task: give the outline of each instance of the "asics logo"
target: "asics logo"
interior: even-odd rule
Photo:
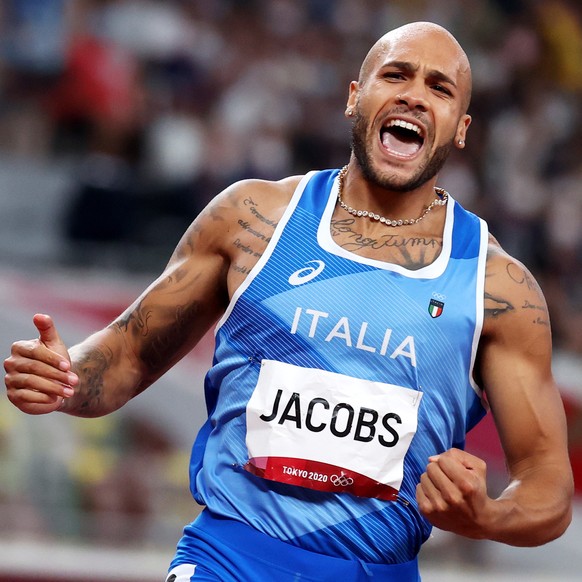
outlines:
[[[289,284],[296,286],[309,282],[319,275],[325,269],[325,262],[318,260],[313,260],[306,263],[309,265],[314,265],[305,267],[291,274],[288,280]]]

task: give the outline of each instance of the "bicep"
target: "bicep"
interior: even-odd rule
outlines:
[[[183,236],[165,270],[111,326],[122,336],[129,359],[134,359],[141,372],[143,388],[159,377],[194,347],[220,315],[227,303],[226,282],[227,260],[212,243],[213,235],[210,229],[213,222],[210,214],[197,219]]]
[[[194,347],[228,306],[230,298],[264,250],[298,180],[290,179],[276,184],[260,181],[244,181],[231,186],[214,199],[195,220],[183,236],[164,271],[128,309],[110,326],[122,340],[125,363],[130,359],[140,378],[137,390],[142,390],[164,373]]]
[[[526,269],[516,261],[497,261],[486,296],[486,322],[479,352],[479,373],[495,420],[510,472],[514,477],[543,463],[557,463],[561,465],[568,462],[565,418],[561,398],[552,375],[551,364],[552,341],[551,332],[546,304],[540,288]]]

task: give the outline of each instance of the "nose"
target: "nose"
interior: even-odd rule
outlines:
[[[411,109],[417,109],[422,111],[426,111],[428,107],[428,104],[426,99],[421,90],[410,87],[396,96],[397,103],[407,105]]]

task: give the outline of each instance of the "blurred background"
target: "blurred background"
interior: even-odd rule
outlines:
[[[409,21],[428,20],[444,25],[460,40],[473,65],[474,89],[467,149],[453,154],[439,183],[464,205],[484,217],[503,246],[530,267],[546,294],[553,322],[556,373],[568,415],[571,453],[578,488],[582,488],[582,9],[579,0],[336,0],[0,0],[0,347],[5,358],[14,340],[36,335],[30,319],[37,310],[53,314],[66,342],[73,343],[110,321],[160,272],[184,230],[209,199],[235,180],[250,177],[275,179],[313,169],[342,166],[349,156],[349,127],[343,115],[349,85],[369,47],[386,31]],[[198,512],[189,495],[187,477],[189,447],[205,415],[201,383],[213,351],[211,336],[154,387],[115,414],[102,419],[81,420],[59,415],[26,417],[0,396],[0,581],[162,581],[184,524]],[[564,537],[540,549],[516,549],[486,542],[471,542],[437,531],[421,554],[425,580],[429,582],[464,580],[581,580],[582,562],[579,552],[581,506],[577,497],[574,523]],[[491,489],[504,487],[505,477],[499,446],[489,419],[471,434],[468,447],[488,460]]]

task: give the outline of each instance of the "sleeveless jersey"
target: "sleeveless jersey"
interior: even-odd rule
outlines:
[[[301,180],[264,253],[236,293],[216,329],[214,360],[204,383],[209,416],[194,442],[190,468],[193,497],[216,515],[243,522],[268,535],[321,554],[373,563],[401,563],[413,559],[430,533],[430,524],[420,515],[415,499],[415,489],[429,457],[453,447],[463,448],[466,433],[485,415],[480,391],[471,378],[483,320],[484,277],[488,231],[485,223],[449,197],[441,253],[433,263],[415,271],[360,256],[333,242],[330,222],[337,199],[337,169],[309,173]],[[280,461],[277,473],[268,474],[269,461]],[[385,243],[389,245],[394,231],[387,227]],[[388,465],[385,475],[378,467]],[[363,242],[354,240],[354,249]]]

